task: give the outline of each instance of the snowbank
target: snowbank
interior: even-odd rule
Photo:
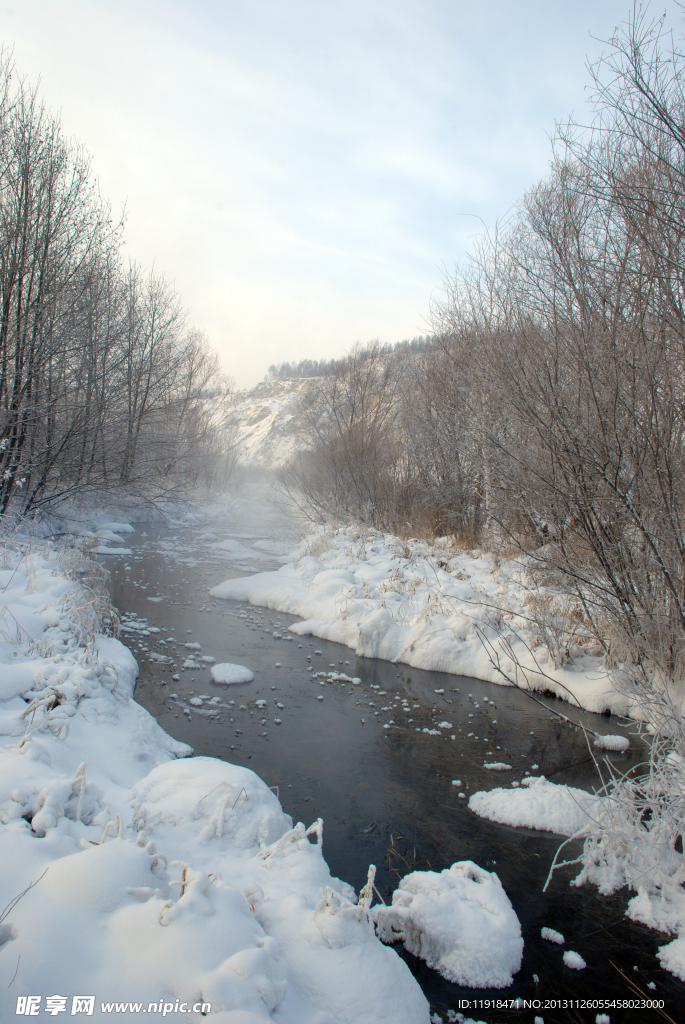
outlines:
[[[532,631],[527,601],[530,592],[520,566],[513,562],[496,569],[490,557],[482,553],[454,555],[448,547],[419,541],[403,541],[380,532],[328,531],[318,527],[297,550],[293,561],[274,571],[226,581],[210,591],[213,597],[240,600],[299,616],[303,621],[289,627],[297,635],[312,635],[347,645],[361,655],[503,683],[504,679],[492,662],[481,637],[493,645],[503,670],[516,678],[517,667],[505,648],[508,643],[534,689],[549,691],[590,711],[627,714],[630,705],[627,697],[615,691],[602,659],[572,644],[567,663],[558,667]]]
[[[678,936],[673,941],[661,947],[656,954],[664,968],[673,972],[680,980],[685,981],[685,892],[682,887],[685,872],[681,866],[674,878],[646,879],[638,889],[638,893],[629,902],[626,914],[631,919],[664,933]]]
[[[626,916],[662,933],[677,936],[673,941],[659,948],[657,955],[663,967],[685,982],[685,892],[682,886],[685,876],[682,855],[671,846],[663,855],[656,870],[645,871],[644,847],[650,853],[653,842],[649,831],[640,820],[641,809],[639,804],[627,806],[623,797],[615,792],[601,797],[567,786],[550,783],[543,777],[529,777],[507,789],[475,792],[470,798],[468,807],[480,816],[503,824],[549,831],[562,835],[583,837],[585,841],[581,872],[571,884],[579,886],[587,882],[595,884],[601,894],[611,894],[626,886],[638,893],[628,901]],[[563,958],[566,966],[581,971],[587,965],[575,951],[566,950]],[[565,941],[563,934],[544,926],[541,931],[542,939],[563,945]]]
[[[429,1012],[425,998],[400,957],[378,940],[351,887],[331,876],[323,856],[321,823],[294,826],[269,788],[251,771],[209,758],[188,758],[191,749],[169,737],[132,697],[138,666],[118,640],[86,632],[74,610],[76,585],[60,574],[60,555],[45,544],[40,551],[18,541],[0,550],[0,586],[4,604],[0,612],[0,799],[0,856],[6,905],[15,900],[0,930],[0,1019],[14,1019],[18,998],[61,996],[68,1016],[74,994],[95,995],[94,1020],[110,1019],[102,1003],[131,1001],[142,1005],[129,1019],[148,1019],[148,1004],[185,1002],[199,1010],[175,1015],[188,1022],[216,1019],[224,1024],[428,1024]],[[200,1003],[211,1003],[208,1018],[200,1015]]]
[[[567,836],[575,835],[592,825],[599,815],[602,805],[601,798],[573,787],[551,783],[543,777],[529,777],[521,781],[521,788],[498,788],[488,792],[480,791],[471,795],[468,807],[481,817],[504,824],[548,831]]]
[[[471,861],[462,861],[441,872],[425,871],[414,872],[404,877],[394,893],[392,907],[376,907],[375,915],[379,933],[387,942],[402,940],[406,948],[454,983],[476,988],[504,988],[510,985],[521,964],[524,945],[517,916],[496,874],[486,871]]]

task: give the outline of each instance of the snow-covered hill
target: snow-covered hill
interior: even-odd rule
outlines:
[[[236,393],[232,414],[230,418],[236,429],[236,448],[239,464],[255,467],[277,468],[283,466],[302,442],[299,436],[300,425],[299,402],[317,378],[270,380],[263,381],[249,391]]]

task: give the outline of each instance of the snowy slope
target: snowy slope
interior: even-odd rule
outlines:
[[[265,380],[248,392],[239,392],[236,396],[230,420],[236,431],[236,449],[239,461],[242,465],[275,469],[285,463],[302,442],[298,435],[300,420],[298,407],[300,401],[315,381],[311,379]]]

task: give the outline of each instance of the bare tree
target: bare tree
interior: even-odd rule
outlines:
[[[86,154],[63,138],[59,124],[22,80],[17,83],[9,57],[0,57],[0,519],[10,511],[24,515],[96,487],[133,486],[149,491],[181,486],[185,478],[201,476],[205,458],[217,469],[217,452],[227,450],[224,419],[216,411],[228,394],[216,361],[196,333],[188,331],[180,299],[163,279],[132,264],[124,270],[121,258],[121,225],[112,223],[109,208],[99,195]]]

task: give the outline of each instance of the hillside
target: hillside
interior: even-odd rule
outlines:
[[[262,381],[250,391],[236,393],[232,414],[230,418],[236,432],[235,442],[238,460],[241,465],[254,467],[277,468],[283,465],[298,447],[298,434],[301,423],[298,408],[300,399],[318,378],[271,380]]]

